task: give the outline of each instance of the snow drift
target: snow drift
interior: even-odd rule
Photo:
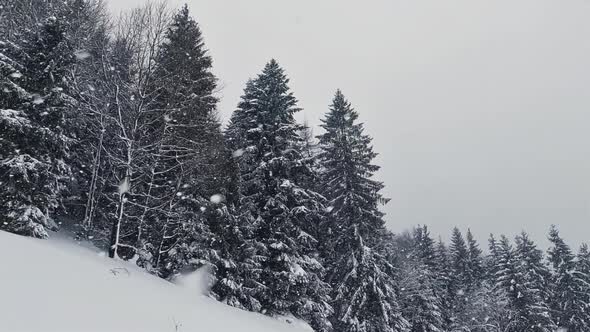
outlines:
[[[0,278],[0,331],[21,332],[112,332],[150,331],[167,332],[211,331],[270,332],[294,332],[308,330],[298,323],[291,324],[227,306],[199,293],[199,285],[190,285],[191,280],[197,282],[199,278],[186,278],[182,287],[150,275],[132,264],[107,258],[103,254],[60,240],[40,240],[23,237],[0,231],[0,263],[2,274]]]

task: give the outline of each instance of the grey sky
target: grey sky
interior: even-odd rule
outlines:
[[[481,241],[491,232],[513,234],[525,228],[544,246],[548,226],[554,222],[573,245],[590,239],[590,0],[385,0],[381,1],[305,0],[290,1],[270,0],[229,1],[211,0],[188,0],[192,13],[201,25],[207,45],[214,59],[215,71],[223,86],[220,110],[225,119],[233,111],[247,79],[257,74],[268,59],[275,57],[291,77],[291,86],[305,111],[304,115],[311,124],[317,124],[337,88],[341,88],[360,114],[368,133],[372,135],[382,170],[379,176],[387,185],[386,194],[393,199],[385,208],[389,228],[397,232],[416,224],[428,224],[433,232],[446,237],[453,225],[471,228]],[[108,0],[114,11],[140,4],[142,0]],[[179,6],[182,1],[172,0],[170,5]]]

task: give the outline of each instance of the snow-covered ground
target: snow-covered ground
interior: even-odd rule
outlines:
[[[0,230],[0,331],[21,332],[85,332],[98,331],[129,332],[133,331],[184,332],[192,331],[207,332],[219,331],[262,332],[310,332],[306,326],[296,323],[291,324],[227,306],[205,296],[199,290],[200,276],[199,271],[183,280],[182,285],[176,285],[147,274],[139,268],[130,263],[112,260],[97,252],[60,239],[43,240],[21,237]]]

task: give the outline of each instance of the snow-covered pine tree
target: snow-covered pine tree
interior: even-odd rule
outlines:
[[[62,14],[64,9],[72,2],[77,0],[56,1],[50,0],[32,0],[26,1],[0,0],[0,36],[14,42],[28,40],[27,33],[37,30],[39,24],[53,16],[57,18]]]
[[[13,23],[11,16],[13,12],[12,8],[8,8],[9,6],[11,7],[14,5],[10,2],[9,4],[8,0],[0,0],[0,5],[2,9],[0,12],[0,36],[2,36],[2,39],[10,39],[10,33],[12,29]]]
[[[444,318],[442,312],[442,307],[441,300],[447,290],[438,288],[437,277],[438,268],[436,260],[436,250],[432,239],[426,226],[419,226],[414,229],[413,239],[414,245],[410,259],[401,267],[399,287],[403,316],[409,321],[411,331],[420,331],[425,332],[444,331]]]
[[[414,236],[415,240],[414,241],[418,254],[418,258],[429,268],[431,273],[434,278],[434,284],[433,289],[440,303],[441,310],[445,319],[448,317],[446,310],[446,305],[449,301],[450,273],[448,262],[448,252],[446,246],[440,238],[437,244],[430,236],[427,226],[423,226],[416,229]]]
[[[148,228],[142,240],[149,242],[148,249],[151,253],[150,269],[164,277],[174,274],[194,260],[201,262],[208,256],[206,242],[215,236],[208,231],[205,211],[210,208],[215,209],[229,196],[234,197],[235,184],[231,154],[226,146],[216,114],[217,98],[213,95],[217,85],[215,76],[211,73],[212,61],[204,44],[201,31],[197,23],[190,15],[186,4],[174,16],[165,34],[165,40],[159,48],[152,80],[154,95],[154,111],[150,116],[150,130],[153,140],[152,163],[149,170],[147,185],[142,189],[146,192],[144,202],[147,208],[144,227]],[[209,202],[214,195],[213,202]]]
[[[411,253],[411,245],[405,247],[400,239],[402,237],[406,234],[402,233],[402,235],[395,234],[386,228],[385,227],[382,236],[382,240],[377,250],[377,251],[383,255],[387,262],[388,262],[393,266],[400,266],[405,259],[405,258],[409,258],[409,254]],[[324,231],[320,226],[320,232]],[[323,252],[323,249],[320,249],[320,252]]]
[[[498,255],[498,263],[496,275],[496,290],[505,292],[508,297],[508,309],[510,313],[509,320],[506,325],[505,332],[547,332],[554,331],[556,327],[551,318],[549,306],[546,301],[545,294],[548,278],[548,272],[543,263],[543,255],[530,239],[527,234],[523,232],[516,239],[516,248],[513,249],[506,237],[502,237],[497,247]]]
[[[418,259],[405,263],[399,275],[399,281],[401,305],[403,316],[408,322],[410,326],[410,331],[431,332],[442,332],[444,324],[441,308],[441,303],[435,291],[435,277],[430,269]]]
[[[456,293],[460,295],[465,293],[470,286],[471,271],[470,270],[470,260],[469,251],[461,232],[456,226],[452,232],[450,245],[449,248],[449,256],[451,268],[452,269],[451,274],[453,277],[453,283]]]
[[[458,320],[467,303],[467,295],[471,289],[470,279],[471,281],[470,261],[469,252],[461,231],[455,226],[451,235],[451,239],[449,247],[450,281],[448,290],[449,292],[449,299],[452,325],[453,329],[462,324]]]
[[[550,280],[550,274],[544,263],[544,259],[542,251],[538,249],[527,233],[523,232],[516,239],[515,258],[517,262],[517,272],[520,280],[517,280],[516,289],[516,296],[515,303],[517,307],[522,309],[521,313],[521,317],[527,317],[526,322],[519,331],[554,331],[556,327],[550,314],[550,309],[548,303],[548,288]]]
[[[585,305],[584,315],[582,319],[582,323],[579,327],[579,331],[586,331],[590,330],[590,255],[590,251],[587,244],[583,244],[580,248],[576,257],[575,266],[575,273],[576,283],[578,286],[577,290],[580,297],[579,301],[583,302]]]
[[[439,290],[440,294],[441,307],[443,316],[444,330],[448,330],[452,324],[453,314],[453,305],[452,300],[454,297],[454,291],[452,285],[451,269],[449,261],[449,253],[446,245],[439,236],[439,239],[435,248],[435,260],[437,264],[436,271],[436,279],[437,289]]]
[[[485,280],[494,285],[496,278],[496,274],[498,266],[499,256],[499,243],[493,234],[490,234],[488,240],[488,253],[485,259],[484,266],[485,264]]]
[[[226,147],[216,109],[217,98],[213,95],[217,88],[217,79],[212,72],[212,59],[205,47],[201,31],[196,21],[190,15],[186,4],[174,17],[170,26],[166,33],[166,40],[160,49],[157,62],[156,78],[161,84],[159,91],[160,106],[166,111],[163,117],[169,123],[169,129],[166,133],[166,141],[162,149],[164,155],[175,154],[178,163],[186,165],[188,176],[193,179],[191,185],[192,190],[207,198],[216,194],[225,197],[234,195],[228,191],[235,188],[233,174],[228,170],[233,166],[231,155]]]
[[[462,310],[454,312],[454,327],[453,331],[466,331],[489,332],[504,331],[510,320],[511,314],[509,307],[508,294],[505,288],[496,286],[496,273],[501,266],[508,266],[511,264],[505,263],[500,264],[500,252],[506,253],[502,258],[506,262],[511,261],[512,250],[507,239],[502,248],[491,234],[490,239],[490,253],[485,262],[485,273],[480,276],[479,279],[474,277],[472,285],[469,290],[464,296],[464,304]],[[477,266],[481,264],[481,259],[477,259],[482,254],[469,232],[468,235],[468,249],[470,256],[476,258],[475,263],[471,265],[473,271],[477,271]],[[506,273],[509,274],[509,268]]]
[[[225,205],[220,205],[206,210],[209,229],[213,237],[207,240],[206,246],[210,249],[207,259],[214,268],[214,279],[212,283],[211,293],[218,300],[229,305],[250,311],[258,312],[262,310],[261,305],[257,297],[260,286],[259,282],[254,278],[260,265],[256,258],[256,247],[252,244],[255,242],[251,221],[245,216],[239,216],[233,207]]]
[[[318,154],[318,145],[314,136],[313,130],[311,126],[305,121],[300,131],[300,135],[302,140],[304,156],[308,158],[312,158]]]
[[[23,60],[26,60],[26,56],[20,46],[6,39],[2,39],[0,42],[0,88],[1,99],[0,97],[0,106],[4,110],[13,109],[27,102],[30,96],[23,86],[26,82],[23,76],[24,66]],[[10,112],[5,111],[5,117]]]
[[[514,249],[507,236],[501,235],[500,240],[495,242],[495,255],[496,259],[495,263],[494,288],[494,292],[499,293],[505,293],[508,298],[508,307],[511,311],[511,315],[507,317],[508,325],[514,327],[510,330],[504,329],[507,331],[517,331],[517,327],[519,324],[520,314],[517,310],[514,304],[514,299],[519,297],[516,288],[517,278],[517,262]]]
[[[552,266],[551,285],[550,289],[551,293],[550,303],[553,314],[554,320],[557,326],[571,332],[579,332],[586,331],[590,323],[587,319],[589,318],[587,304],[583,297],[587,295],[581,292],[586,286],[584,280],[579,278],[579,273],[576,269],[575,257],[570,248],[560,236],[556,227],[552,226],[549,233],[549,239],[552,245],[548,252],[548,260]]]
[[[302,160],[301,139],[298,133],[303,128],[294,120],[294,114],[300,110],[295,99],[288,86],[289,81],[283,70],[275,60],[270,60],[256,79],[249,81],[237,109],[232,117],[227,133],[233,151],[239,151],[241,155],[238,159],[242,181],[240,191],[240,215],[249,219],[254,229],[253,245],[256,249],[255,258],[257,265],[247,272],[245,283],[257,285],[255,297],[260,303],[261,311],[271,315],[291,314],[307,321],[318,331],[326,331],[331,329],[328,317],[331,312],[329,304],[329,286],[321,280],[324,270],[317,257],[317,240],[310,235],[310,230],[318,226],[323,208],[323,197],[317,193],[300,186],[296,179],[309,170]]]
[[[485,276],[485,272],[483,262],[482,250],[479,247],[479,245],[473,236],[470,229],[468,229],[466,237],[467,241],[467,245],[469,258],[468,265],[469,263],[469,279],[468,283],[470,286],[470,288],[478,288],[479,283],[481,283]]]
[[[455,329],[459,329],[463,327],[471,324],[470,319],[466,313],[472,305],[469,301],[478,299],[472,292],[479,290],[479,286],[484,277],[484,273],[482,265],[482,253],[470,230],[468,230],[466,243],[460,230],[455,227],[452,233],[449,254],[451,270],[451,274],[449,291],[452,317],[452,325]]]
[[[301,139],[301,148],[303,157],[302,161],[310,171],[302,173],[298,179],[301,186],[319,192],[321,191],[319,178],[320,172],[320,166],[317,158],[319,151],[318,143],[313,133],[313,129],[305,121],[299,132]],[[317,236],[319,229],[316,229],[312,234],[313,236]]]
[[[508,306],[509,304],[507,293],[502,289],[496,289],[488,281],[484,280],[475,287],[467,296],[466,302],[469,303],[460,314],[459,319],[460,323],[454,331],[485,332],[492,332],[505,331],[509,323],[508,317],[512,316]]]
[[[335,314],[332,320],[337,331],[348,332],[388,332],[407,331],[408,322],[401,316],[400,311],[393,268],[379,253],[372,249],[381,241],[382,230],[384,226],[383,213],[378,210],[380,204],[388,201],[380,194],[383,184],[372,179],[373,174],[380,168],[372,163],[376,155],[371,146],[371,138],[363,133],[363,124],[358,122],[358,114],[338,89],[329,110],[323,121],[322,127],[326,132],[319,137],[321,151],[319,155],[320,164],[323,170],[321,184],[324,196],[329,200],[328,217],[324,242],[332,244],[324,251],[324,256],[328,262],[329,275],[328,280],[333,288],[333,304],[335,308]]]
[[[74,60],[73,50],[65,35],[63,21],[52,15],[33,31],[19,35],[28,37],[19,46],[10,41],[0,41],[0,70],[4,76],[0,80],[2,86],[0,106],[1,112],[0,125],[0,178],[3,182],[0,191],[0,229],[37,237],[48,237],[47,230],[58,228],[51,216],[60,205],[61,198],[65,185],[69,180],[70,169],[64,161],[68,153],[69,138],[64,134],[65,113],[72,100],[67,94],[66,75],[68,67]]]
[[[437,264],[437,258],[435,245],[434,241],[431,237],[427,225],[417,226],[414,230],[413,236],[413,240],[414,246],[413,251],[415,258],[421,261],[432,270],[436,270]]]

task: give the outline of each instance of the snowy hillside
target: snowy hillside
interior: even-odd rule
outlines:
[[[182,287],[152,276],[126,262],[109,259],[100,254],[61,240],[38,240],[19,236],[0,231],[0,262],[2,273],[0,285],[0,331],[22,332],[117,331],[128,332],[132,331],[185,332],[191,331],[210,332],[214,331],[271,332],[306,331],[305,327],[287,323],[226,306],[200,294],[198,290],[199,275],[189,276]]]

